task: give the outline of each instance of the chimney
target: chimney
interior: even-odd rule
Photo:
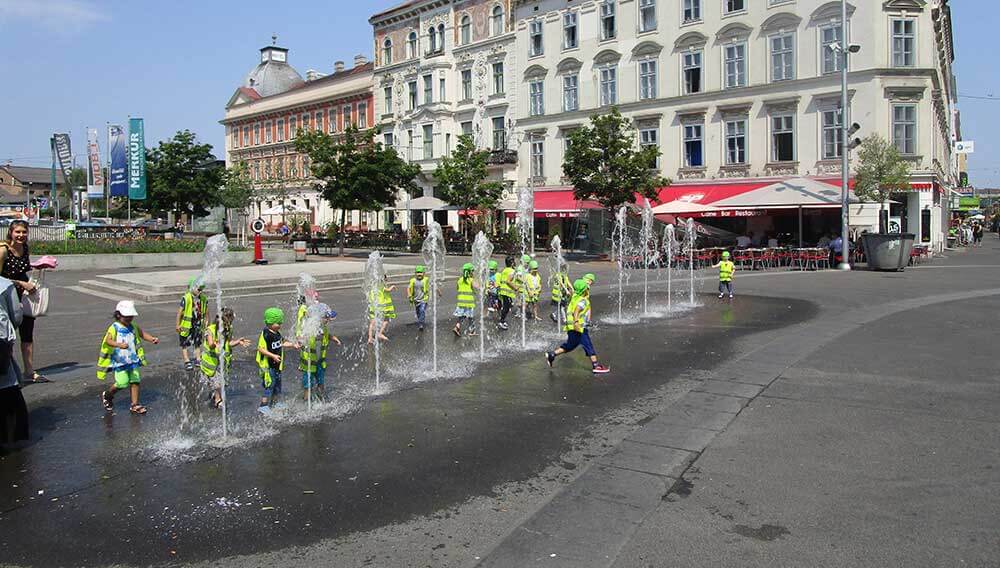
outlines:
[[[368,61],[366,56],[361,54],[357,54],[354,59],[354,67],[359,67],[366,64]]]
[[[310,69],[306,71],[306,81],[309,82],[314,81],[321,78],[326,76],[326,74],[319,72],[315,70]]]
[[[336,61],[334,65],[335,74],[344,71],[345,65],[343,61]]]

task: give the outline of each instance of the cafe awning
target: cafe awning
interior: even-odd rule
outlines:
[[[534,191],[534,217],[539,218],[568,218],[577,217],[582,209],[600,209],[601,205],[595,201],[585,200],[581,201],[577,200],[572,189],[566,188],[558,189],[542,189]],[[507,217],[513,217],[517,215],[515,203],[505,208]]]

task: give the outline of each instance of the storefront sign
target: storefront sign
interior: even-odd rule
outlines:
[[[141,239],[146,237],[146,228],[142,227],[114,226],[82,227],[78,226],[74,236],[78,239],[109,240],[123,240],[121,239],[134,240]]]
[[[693,217],[712,218],[741,218],[765,216],[768,214],[767,210],[761,209],[736,209],[730,210],[708,211],[689,215]]]

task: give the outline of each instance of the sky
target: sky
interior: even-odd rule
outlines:
[[[259,48],[271,43],[271,34],[277,34],[279,44],[290,49],[289,62],[304,76],[308,68],[330,73],[337,59],[351,64],[357,53],[372,58],[372,32],[368,16],[396,4],[401,0],[286,0],[266,2],[258,0],[0,0],[0,51],[6,58],[0,95],[3,118],[0,125],[0,163],[48,166],[48,140],[53,132],[70,132],[76,153],[83,151],[87,128],[125,122],[129,115],[144,118],[148,147],[180,130],[188,129],[216,148],[221,158],[225,131],[219,123],[228,99],[259,60]],[[995,19],[982,16],[994,13],[995,0],[952,0],[956,49],[955,65],[962,116],[963,139],[976,142],[976,153],[969,158],[970,182],[977,186],[1000,188],[1000,73],[996,64]]]

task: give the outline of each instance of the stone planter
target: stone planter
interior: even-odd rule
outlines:
[[[902,270],[908,265],[915,238],[913,233],[898,234],[900,233],[880,234],[866,233],[863,237],[864,248],[869,270],[897,271]]]

